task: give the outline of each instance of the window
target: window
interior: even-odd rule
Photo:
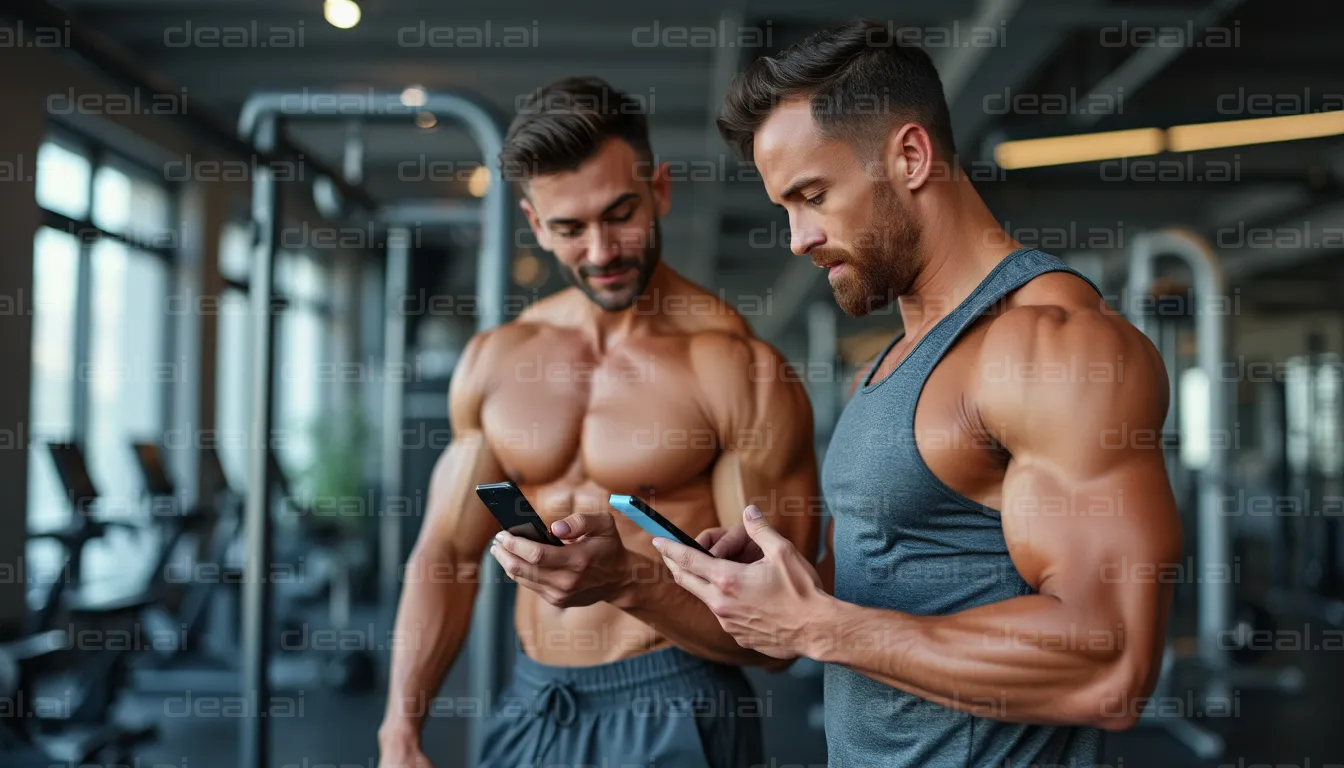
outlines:
[[[171,190],[144,171],[92,143],[54,136],[39,149],[35,196],[46,217],[34,241],[32,420],[28,521],[31,531],[47,530],[70,522],[71,508],[43,444],[52,441],[80,441],[100,496],[92,512],[100,518],[143,516],[142,479],[130,446],[136,440],[162,440],[170,408],[173,382],[181,379],[170,359],[171,325],[166,311],[175,241]],[[132,536],[118,530],[86,546],[83,578],[94,590],[101,586],[118,595],[142,585],[158,542],[152,531]],[[28,544],[29,569],[35,581],[56,574],[65,553],[52,542],[39,540]]]
[[[319,366],[329,360],[328,350],[332,337],[330,308],[326,300],[330,268],[324,258],[301,252],[283,251],[277,254],[274,277],[275,293],[285,300],[285,308],[277,318],[274,347],[272,444],[280,464],[298,487],[301,475],[316,460],[315,427],[327,414],[333,377],[323,377]],[[252,315],[247,285],[252,247],[247,227],[240,224],[229,224],[221,235],[219,265],[228,285],[222,296],[218,327],[216,420],[219,431],[218,445],[221,463],[236,488],[246,487],[251,409]]]

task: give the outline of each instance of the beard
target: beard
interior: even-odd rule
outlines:
[[[838,261],[844,262],[846,268],[830,283],[838,306],[849,316],[861,317],[886,307],[899,296],[909,292],[918,273],[920,261],[920,227],[909,211],[903,207],[888,185],[879,181],[875,186],[872,220],[874,224],[867,235],[858,239],[852,252],[844,249],[816,249],[811,253],[814,263],[823,264]]]
[[[562,270],[569,281],[605,312],[618,312],[627,309],[643,294],[661,257],[661,233],[659,222],[655,218],[650,229],[650,241],[638,255],[620,257],[603,266],[583,265],[575,268],[569,267]],[[591,277],[615,274],[632,269],[636,272],[633,280],[626,285],[612,287],[596,286],[590,282]]]

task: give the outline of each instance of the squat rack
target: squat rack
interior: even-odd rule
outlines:
[[[286,121],[299,119],[402,118],[423,111],[459,121],[479,147],[492,176],[478,213],[460,205],[411,200],[353,214],[369,215],[386,233],[385,313],[383,420],[381,481],[383,508],[401,495],[402,470],[400,435],[404,392],[391,374],[401,369],[406,355],[406,319],[399,306],[409,284],[410,226],[480,224],[481,233],[476,282],[478,333],[502,323],[508,282],[511,194],[495,162],[503,143],[503,121],[486,103],[466,93],[426,93],[424,104],[408,111],[395,93],[308,93],[262,92],[249,97],[239,115],[238,136],[266,153],[274,147]],[[269,632],[269,585],[265,577],[271,566],[270,466],[269,456],[274,403],[273,382],[275,315],[271,310],[275,255],[281,219],[278,183],[268,164],[259,158],[254,162],[252,212],[255,241],[250,284],[253,317],[263,320],[253,326],[249,483],[244,516],[246,565],[243,606],[243,692],[252,714],[242,722],[240,764],[266,768],[269,738],[265,707],[269,699],[267,639]],[[471,695],[484,702],[503,682],[503,662],[498,651],[506,628],[498,567],[487,557],[482,569],[470,649],[476,661],[471,668]],[[379,527],[379,561],[380,603],[389,615],[398,595],[402,549],[400,517],[383,513]],[[357,131],[351,131],[345,147],[344,180],[321,174],[314,182],[315,204],[324,215],[338,216],[345,207],[340,190],[360,181],[363,144]],[[480,728],[473,721],[468,746],[474,756],[480,739]]]

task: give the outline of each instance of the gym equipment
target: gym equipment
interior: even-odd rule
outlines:
[[[1283,552],[1269,599],[1276,611],[1322,620],[1337,626],[1344,626],[1344,579],[1341,573],[1339,510],[1335,501],[1343,497],[1340,454],[1343,447],[1336,427],[1341,413],[1341,381],[1344,377],[1344,368],[1337,356],[1326,353],[1324,340],[1319,333],[1308,334],[1305,355],[1288,360],[1286,381],[1283,387],[1286,479],[1283,495],[1298,501],[1298,514],[1282,518],[1278,544]]]
[[[77,591],[83,583],[83,547],[92,540],[101,538],[115,527],[135,533],[140,531],[137,525],[124,521],[95,519],[92,514],[93,507],[99,497],[99,493],[90,476],[81,448],[76,443],[47,443],[46,447],[72,507],[72,518],[70,524],[55,529],[31,533],[29,539],[51,539],[59,543],[64,553],[64,564],[45,595],[37,596],[37,609],[30,614],[28,632],[37,632],[51,627],[56,612],[63,607],[67,591]]]
[[[318,119],[349,121],[357,118],[406,120],[421,111],[461,122],[479,146],[491,169],[491,181],[480,207],[408,201],[370,213],[387,234],[385,366],[393,372],[405,363],[406,321],[398,306],[407,288],[410,254],[409,225],[468,225],[479,222],[481,233],[477,280],[477,330],[491,329],[502,322],[508,279],[511,190],[493,163],[503,144],[503,122],[485,102],[464,94],[428,93],[416,109],[404,109],[398,93],[302,93],[264,93],[251,96],[240,111],[238,135],[255,150],[252,208],[256,246],[249,286],[255,316],[269,319],[254,326],[251,435],[269,435],[272,427],[274,313],[270,312],[274,266],[280,224],[278,184],[267,162],[283,138],[284,121]],[[269,441],[262,441],[251,457],[245,524],[248,573],[245,583],[243,646],[244,694],[263,712],[268,697],[267,656],[269,585],[261,576],[271,567],[271,522],[267,501],[271,470]],[[501,651],[508,628],[498,564],[486,556],[470,645],[473,656],[471,691],[481,701],[502,687],[505,659]],[[384,382],[383,503],[401,495],[402,449],[395,426],[402,421],[403,387],[390,376]],[[384,515],[380,531],[380,583],[382,603],[390,614],[395,604],[402,562],[401,521],[397,515]],[[361,175],[362,140],[355,130],[346,145],[345,173],[314,186],[320,211],[349,213],[349,201],[320,188],[338,186],[354,191]],[[240,759],[243,766],[263,768],[268,764],[268,723],[263,717],[244,718]],[[480,722],[471,720],[469,754],[477,753],[481,736]]]
[[[137,616],[155,601],[151,595],[133,593],[120,595],[111,599],[88,593],[83,582],[82,547],[115,526],[139,532],[140,527],[125,521],[96,520],[90,512],[100,495],[89,474],[81,448],[75,443],[52,443],[47,446],[72,505],[74,523],[59,530],[33,534],[33,538],[54,538],[65,548],[65,567],[29,618],[27,633],[32,634],[54,629],[97,630],[102,638],[115,631],[129,637],[138,636]],[[134,648],[108,642],[105,647],[87,650],[61,679],[51,681],[54,687],[63,687],[66,693],[61,698],[66,706],[46,713],[46,720],[86,724],[104,722],[115,699],[128,682],[129,666],[134,654]]]
[[[350,553],[359,549],[363,542],[351,536],[338,521],[320,515],[300,504],[291,490],[287,474],[272,452],[269,456],[270,475],[274,480],[282,509],[288,509],[298,521],[297,536],[287,542],[290,552],[288,558],[278,553],[276,559],[293,561],[303,556],[306,589],[296,594],[282,595],[275,601],[278,605],[277,616],[298,616],[301,607],[327,596],[329,628],[338,632],[349,627],[351,610],[350,568],[363,558]],[[376,682],[377,665],[369,649],[350,649],[323,653],[320,678],[327,685],[343,692],[354,693],[369,690]]]
[[[162,451],[156,443],[140,442],[130,445],[143,476],[148,509],[153,523],[162,529],[159,555],[144,592],[154,602],[141,613],[141,625],[157,637],[174,638],[174,644],[155,642],[151,648],[158,657],[154,671],[195,669],[198,681],[181,687],[195,690],[219,688],[219,672],[231,677],[236,673],[230,660],[210,652],[206,642],[213,598],[241,583],[241,570],[227,566],[224,555],[238,534],[237,506],[229,503],[227,494],[210,494],[207,502],[183,509],[174,483],[167,472]],[[202,466],[218,463],[217,455],[211,450],[202,452]],[[144,674],[137,674],[137,687],[153,689],[160,684],[147,682]]]
[[[0,644],[0,764],[17,768],[50,768],[63,763],[68,766],[129,764],[135,747],[157,739],[157,729],[153,726],[130,728],[108,724],[82,730],[71,729],[52,738],[43,736],[48,726],[38,723],[46,705],[36,691],[34,680],[56,657],[70,654],[70,645],[66,631],[51,630]]]
[[[1235,579],[1210,577],[1219,569],[1232,567],[1232,538],[1228,519],[1219,509],[1226,491],[1228,446],[1223,438],[1230,434],[1231,414],[1228,406],[1227,387],[1218,370],[1225,357],[1226,312],[1217,304],[1227,296],[1223,271],[1212,249],[1199,235],[1183,230],[1164,230],[1141,234],[1132,241],[1129,264],[1127,314],[1131,322],[1163,351],[1173,389],[1165,432],[1170,435],[1180,415],[1178,366],[1174,365],[1175,345],[1154,317],[1163,314],[1143,305],[1155,282],[1155,262],[1166,255],[1185,262],[1195,281],[1189,299],[1194,318],[1197,369],[1203,373],[1207,395],[1204,435],[1184,437],[1204,444],[1202,448],[1191,447],[1193,463],[1200,464],[1194,486],[1197,507],[1193,538],[1197,548],[1197,660],[1206,699],[1231,700],[1233,684],[1292,692],[1300,690],[1304,678],[1299,668],[1263,669],[1233,666],[1233,649],[1226,647],[1227,630],[1249,637],[1248,629],[1269,615],[1251,609],[1234,621]],[[1160,726],[1204,760],[1220,755],[1226,746],[1223,738],[1179,715],[1172,715],[1149,708],[1142,715],[1141,724]],[[1175,665],[1181,659],[1174,642],[1168,642],[1154,697],[1170,696]],[[1168,455],[1169,467],[1176,457]]]

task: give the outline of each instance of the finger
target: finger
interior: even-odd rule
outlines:
[[[744,509],[743,515],[744,527],[753,541],[768,555],[780,552],[785,548],[792,546],[790,542],[775,530],[756,505],[750,505]]]
[[[659,537],[654,539],[654,546],[664,558],[673,560],[678,568],[706,579],[711,578],[716,565],[715,559],[696,550],[671,540]]]
[[[711,607],[719,597],[719,592],[713,585],[701,577],[680,567],[665,555],[664,562],[672,573],[676,582],[693,595]]]
[[[570,540],[587,535],[591,536],[612,535],[616,533],[615,523],[611,515],[605,512],[576,513],[554,523],[551,528],[553,533],[563,539]]]
[[[506,549],[500,544],[491,545],[490,553],[499,562],[506,574],[514,580],[525,579],[531,581],[536,581],[539,575],[539,569]]]
[[[744,526],[734,526],[709,550],[716,558],[735,559],[752,541]]]
[[[704,530],[696,537],[696,541],[707,549],[711,549],[720,540],[721,540],[727,531],[727,529],[722,527],[717,527]]]
[[[497,545],[524,561],[540,568],[559,569],[567,566],[570,558],[564,548],[540,543],[502,531],[494,536]]]

